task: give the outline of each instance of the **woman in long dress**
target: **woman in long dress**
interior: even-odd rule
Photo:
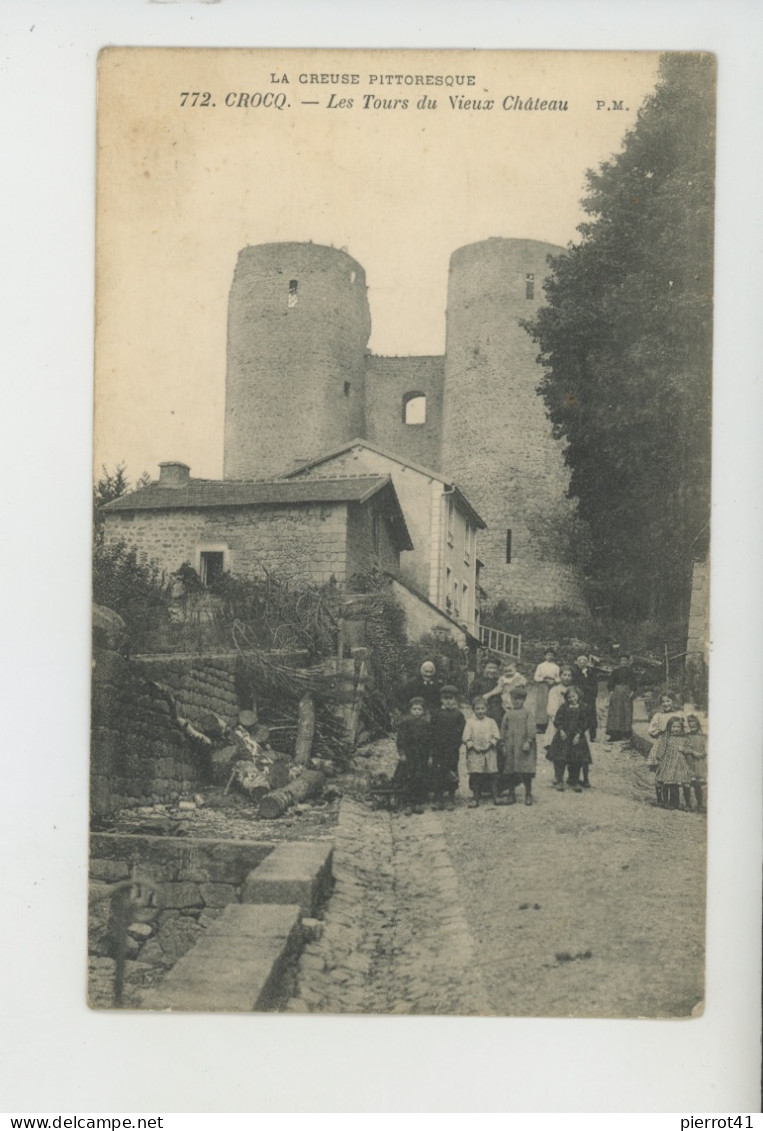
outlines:
[[[632,733],[633,711],[633,700],[636,690],[636,678],[631,663],[631,657],[628,653],[622,655],[622,664],[613,671],[608,683],[608,688],[611,693],[606,725],[607,738],[613,741],[630,738]]]

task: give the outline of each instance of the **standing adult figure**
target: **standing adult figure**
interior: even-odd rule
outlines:
[[[500,681],[498,664],[492,660],[486,660],[481,675],[476,676],[469,689],[469,699],[472,704],[477,697],[485,698],[487,717],[493,718],[500,730],[503,713],[503,706],[501,701],[502,685]]]
[[[573,683],[579,687],[582,693],[583,701],[589,717],[589,735],[591,741],[595,741],[597,732],[597,712],[598,678],[597,673],[591,665],[589,656],[581,655],[577,659],[573,669]]]
[[[560,669],[556,662],[556,654],[554,648],[546,648],[544,655],[544,659],[537,667],[533,678],[536,692],[535,701],[535,711],[536,731],[540,733],[546,730],[549,721],[548,710],[548,696],[550,688],[559,682]]]
[[[421,666],[418,675],[406,683],[401,697],[404,710],[407,706],[414,697],[423,699],[426,713],[430,718],[440,709],[441,697],[441,681],[438,679],[434,662],[427,660]]]
[[[630,738],[632,733],[633,701],[638,687],[630,653],[622,653],[621,664],[613,670],[607,685],[611,693],[606,724],[607,738],[612,741]]]

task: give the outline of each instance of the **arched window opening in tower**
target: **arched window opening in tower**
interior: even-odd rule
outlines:
[[[526,299],[531,300],[534,298],[534,273],[528,273],[526,276],[526,287],[525,291],[526,295]]]
[[[512,555],[512,530],[507,528],[506,541],[506,563],[511,565]]]
[[[297,295],[298,285],[298,280],[292,279],[289,283],[288,308],[292,308],[296,307],[298,299]]]
[[[408,425],[423,425],[426,421],[426,395],[419,392],[409,392],[403,398],[403,422]]]

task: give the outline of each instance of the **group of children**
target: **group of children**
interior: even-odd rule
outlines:
[[[676,810],[680,808],[681,793],[686,810],[692,810],[692,792],[695,796],[697,812],[704,812],[707,781],[707,759],[706,740],[699,717],[695,714],[685,714],[676,705],[671,695],[666,693],[661,696],[658,710],[653,715],[649,725],[649,735],[655,739],[647,758],[647,764],[654,774],[657,804],[662,807]]]
[[[517,787],[523,785],[525,805],[533,805],[532,785],[537,766],[537,736],[541,734],[546,759],[553,764],[555,789],[562,792],[568,784],[577,794],[590,787],[591,743],[596,741],[598,676],[588,656],[580,655],[573,664],[557,665],[554,650],[548,649],[533,678],[536,690],[534,714],[526,709],[527,681],[508,660],[502,672],[494,661],[486,662],[482,673],[473,680],[469,695],[473,712],[467,719],[460,709],[456,686],[439,686],[434,663],[425,661],[417,678],[406,685],[404,696],[409,710],[399,724],[397,735],[399,760],[395,778],[403,793],[406,813],[421,813],[431,791],[434,809],[454,809],[460,756],[465,757],[471,795],[470,806],[476,808],[487,793],[495,805],[501,804],[501,793],[507,792],[506,804],[515,804]],[[671,695],[664,694],[648,728],[654,742],[647,763],[655,773],[657,800],[662,807],[679,809],[681,792],[688,810],[694,792],[697,811],[704,811],[707,770],[706,742],[698,716],[678,710]],[[623,678],[609,682],[612,693],[607,724],[608,738],[631,732],[633,683],[628,670]]]
[[[454,809],[460,756],[465,757],[471,795],[470,807],[476,808],[487,793],[495,805],[501,804],[501,792],[507,792],[506,805],[517,803],[517,787],[523,787],[525,805],[533,805],[532,785],[537,766],[537,734],[541,729],[545,735],[546,757],[553,763],[555,788],[563,791],[565,770],[570,784],[577,793],[589,786],[588,768],[592,761],[588,737],[596,738],[595,691],[591,710],[590,679],[587,690],[588,657],[579,657],[577,665],[558,668],[551,657],[536,682],[544,686],[543,709],[533,714],[524,706],[527,696],[526,679],[509,660],[502,671],[490,660],[472,683],[469,696],[473,713],[467,719],[459,708],[457,688],[450,685],[439,687],[431,660],[422,665],[418,678],[405,685],[408,711],[399,724],[397,736],[399,759],[396,778],[404,793],[406,812],[422,813],[431,789],[434,809]]]

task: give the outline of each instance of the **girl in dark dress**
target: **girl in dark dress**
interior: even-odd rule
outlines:
[[[565,767],[568,771],[568,782],[576,792],[582,792],[583,787],[580,783],[580,776],[583,766],[592,763],[586,732],[588,725],[588,713],[577,688],[571,686],[566,694],[565,700],[559,708],[554,719],[555,734],[549,747],[546,757],[553,762],[555,774],[555,785],[558,791],[564,791],[563,779]]]

